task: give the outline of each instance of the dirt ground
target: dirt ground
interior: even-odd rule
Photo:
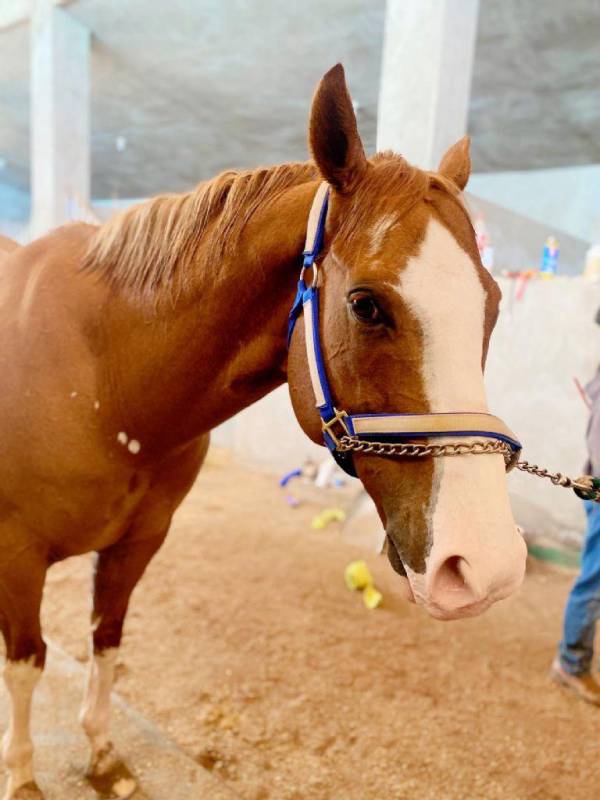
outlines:
[[[320,508],[313,501],[291,510],[272,476],[235,466],[219,451],[213,454],[180,512],[166,544],[151,565],[132,599],[118,671],[117,690],[199,762],[223,778],[245,800],[589,800],[600,794],[600,709],[589,707],[550,683],[547,673],[560,631],[561,612],[572,576],[533,564],[520,595],[498,605],[481,618],[454,623],[438,623],[401,599],[394,573],[384,557],[366,555],[385,604],[372,612],[343,583],[345,564],[366,553],[344,542],[335,524],[322,531],[311,531],[309,522]],[[77,558],[51,568],[44,605],[45,632],[80,660],[85,660],[90,559]]]

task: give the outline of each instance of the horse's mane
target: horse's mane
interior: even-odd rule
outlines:
[[[287,164],[243,172],[227,171],[184,194],[160,195],[113,216],[94,233],[83,262],[84,269],[99,272],[114,288],[127,289],[141,296],[166,286],[184,288],[201,244],[210,255],[211,263],[218,263],[229,249],[233,249],[246,225],[260,206],[288,188],[318,178],[318,171],[312,162]],[[400,156],[387,151],[371,158],[372,169],[358,186],[353,204],[341,226],[340,235],[349,238],[361,231],[365,208],[373,209],[393,201],[400,216],[422,199],[433,194],[430,190],[438,190],[458,198],[458,189],[451,181],[436,173],[425,172],[413,167]]]
[[[219,261],[229,246],[233,247],[246,225],[259,207],[288,188],[315,178],[317,174],[315,165],[309,162],[288,164],[242,172],[227,171],[211,180],[200,183],[195,189],[186,193],[160,195],[115,215],[97,229],[84,256],[83,268],[101,273],[109,283],[118,288],[126,288],[141,295],[171,284],[176,277],[179,287],[183,287],[190,270],[185,268],[195,261],[200,244],[206,244],[212,260]]]

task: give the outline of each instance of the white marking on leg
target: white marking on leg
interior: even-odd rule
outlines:
[[[118,652],[118,648],[109,648],[103,652],[92,656],[90,664],[85,695],[80,714],[80,721],[90,741],[92,752],[92,762],[109,744],[110,697],[114,680],[114,670]]]
[[[32,698],[34,690],[42,674],[42,670],[34,665],[34,657],[26,661],[8,661],[4,668],[4,680],[10,697],[10,717],[9,726],[3,738],[3,756],[9,771],[9,778],[5,798],[9,800],[19,787],[34,780],[33,769],[33,746],[30,733],[30,722]]]
[[[442,224],[433,218],[429,222],[420,250],[408,263],[400,275],[397,289],[420,324],[423,337],[423,360],[422,373],[427,400],[432,412],[487,411],[482,365],[486,294],[471,258]],[[407,570],[416,597],[424,603],[430,598],[435,568],[452,556],[467,560],[469,584],[473,602],[497,595],[521,579],[524,565],[522,542],[517,536],[509,504],[503,459],[501,454],[434,459],[434,504],[431,523],[432,548],[428,557],[426,575],[417,575]],[[449,603],[457,600],[458,587],[452,601],[448,591],[440,592]]]
[[[117,436],[117,440],[121,445],[126,446],[128,442],[128,436],[124,431],[120,431]]]
[[[135,439],[131,439],[129,442],[128,447],[129,452],[133,454],[137,454],[139,453],[141,449],[141,445],[139,441]]]

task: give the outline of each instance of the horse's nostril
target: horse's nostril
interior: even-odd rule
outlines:
[[[467,561],[462,556],[450,556],[440,564],[433,577],[430,590],[431,598],[434,602],[444,605],[465,604],[471,603],[478,599],[473,587],[468,579],[469,566]]]

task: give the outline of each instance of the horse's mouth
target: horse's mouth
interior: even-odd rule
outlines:
[[[388,534],[386,534],[386,539],[384,545],[384,551],[387,554],[389,561],[395,572],[404,577],[407,577],[407,573],[404,566],[392,537]]]
[[[406,599],[411,602],[416,602],[415,598],[406,570],[391,536],[387,535],[384,545],[384,552],[386,552],[390,563],[396,573],[401,576]]]

